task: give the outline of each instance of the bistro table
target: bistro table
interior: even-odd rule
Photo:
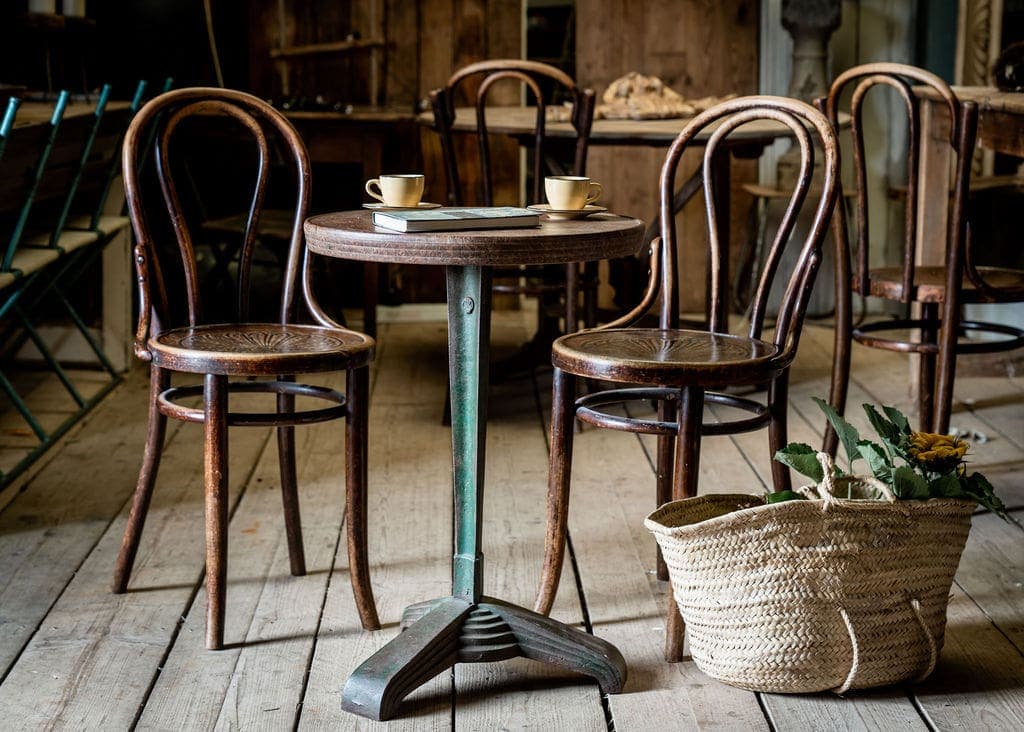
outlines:
[[[499,266],[567,263],[635,254],[641,244],[644,225],[640,220],[606,214],[575,221],[543,222],[538,228],[398,233],[375,227],[367,210],[314,216],[304,224],[308,249],[321,255],[375,262],[445,265],[447,285],[455,530],[451,596],[410,605],[402,616],[403,632],[365,661],[350,676],[341,695],[344,710],[379,721],[393,717],[404,696],[456,662],[488,662],[523,656],[595,677],[604,693],[620,692],[627,676],[624,660],[616,648],[604,640],[524,608],[483,596],[482,522],[490,332],[492,268]]]

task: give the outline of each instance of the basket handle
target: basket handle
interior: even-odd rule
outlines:
[[[827,509],[838,500],[834,495],[835,486],[834,479],[834,460],[827,452],[819,451],[816,456],[823,470],[823,477],[816,491],[824,503],[823,509]],[[857,480],[872,486],[878,490],[888,502],[896,503],[897,499],[889,486],[883,482],[872,476],[858,476]]]
[[[919,600],[912,598],[907,601],[927,640],[929,649],[929,659],[925,669],[914,678],[915,683],[919,682],[928,677],[934,670],[937,663],[938,649],[935,639],[923,617]],[[844,622],[851,642],[852,654],[851,668],[844,682],[832,691],[840,696],[850,689],[856,678],[860,664],[860,650],[852,622],[845,608],[840,607],[839,612]]]

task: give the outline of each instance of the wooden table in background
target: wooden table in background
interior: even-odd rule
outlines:
[[[919,164],[920,189],[917,204],[917,255],[919,264],[940,264],[944,263],[948,221],[950,170],[952,151],[948,143],[950,122],[945,103],[928,88],[920,87],[914,90],[925,99],[921,112],[922,138],[923,142]],[[972,101],[979,105],[979,119],[977,141],[978,147],[1024,158],[1024,93],[1003,92],[993,87],[954,87],[953,90],[961,101]]]
[[[523,656],[596,677],[605,693],[620,692],[627,673],[620,653],[608,642],[537,613],[483,595],[482,531],[491,307],[492,269],[497,266],[555,264],[633,255],[641,245],[642,221],[606,214],[575,221],[541,223],[538,228],[398,233],[374,227],[367,210],[314,216],[305,223],[308,250],[321,255],[375,262],[445,265],[447,285],[455,530],[452,596],[410,605],[402,616],[404,631],[365,661],[351,674],[342,694],[343,709],[375,720],[393,717],[405,695],[457,662],[488,662]]]

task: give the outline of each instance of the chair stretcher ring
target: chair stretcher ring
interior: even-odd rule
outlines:
[[[636,401],[663,400],[667,402],[679,401],[679,390],[668,387],[639,387],[606,390],[582,396],[576,400],[576,419],[603,428],[646,434],[673,435],[678,433],[678,422],[636,418],[608,413],[596,408]],[[723,422],[705,424],[701,432],[705,436],[742,433],[755,430],[767,423],[770,417],[766,406],[753,400],[728,394],[707,391],[704,396],[705,402],[722,405],[752,413],[751,417]]]
[[[938,343],[920,342],[910,342],[893,338],[868,335],[893,330],[922,329],[929,321],[918,319],[898,319],[871,322],[853,329],[850,334],[857,342],[880,349],[908,353],[938,354],[939,348]],[[958,328],[981,333],[998,334],[1010,336],[1006,339],[991,341],[957,342],[956,353],[963,354],[997,352],[1013,350],[1024,346],[1024,330],[1007,324],[963,320],[958,323]]]
[[[333,388],[275,380],[271,381],[254,381],[228,382],[228,392],[258,392],[310,397],[333,402],[338,406],[300,411],[280,412],[229,412],[227,416],[228,426],[293,426],[323,422],[347,416],[346,396]],[[171,387],[158,394],[157,401],[160,413],[179,420],[196,423],[204,423],[204,411],[200,408],[189,407],[176,403],[178,399],[203,396],[203,385]]]

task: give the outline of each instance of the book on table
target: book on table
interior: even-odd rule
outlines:
[[[374,225],[400,232],[416,232],[453,230],[533,227],[539,225],[539,214],[529,209],[514,207],[458,207],[423,210],[378,211],[373,213],[373,221]]]

